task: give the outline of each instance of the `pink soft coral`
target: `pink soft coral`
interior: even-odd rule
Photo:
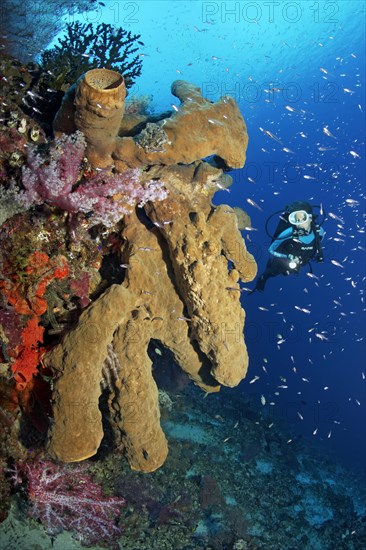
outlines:
[[[22,181],[25,191],[21,197],[22,203],[27,207],[45,202],[71,213],[81,212],[92,213],[88,218],[90,226],[101,223],[109,227],[118,222],[125,214],[130,213],[136,205],[142,206],[149,201],[159,201],[165,199],[167,194],[162,182],[153,179],[142,184],[140,169],[129,169],[122,173],[117,174],[106,171],[100,171],[83,181],[78,181],[80,176],[80,167],[84,154],[86,143],[82,133],[77,131],[75,134],[56,139],[50,150],[48,159],[33,150],[28,151],[27,166],[22,169]]]
[[[66,135],[54,142],[50,149],[49,157],[47,158],[36,152],[36,148],[30,148],[27,157],[27,166],[24,166],[22,172],[22,182],[26,191],[21,198],[24,205],[28,207],[35,204],[40,204],[47,202],[60,208],[66,210],[71,210],[69,196],[72,191],[72,187],[77,181],[79,175],[80,165],[84,155],[86,144],[83,134],[80,131],[70,136]]]
[[[86,465],[73,467],[59,465],[47,460],[23,463],[17,467],[17,481],[21,480],[26,476],[28,483],[28,495],[30,503],[30,516],[36,519],[40,519],[49,535],[53,536],[64,530],[73,532],[75,537],[85,546],[100,542],[112,541],[121,535],[121,530],[114,521],[119,516],[121,507],[125,506],[125,499],[117,497],[107,497],[103,496],[101,487],[92,481],[86,470]]]

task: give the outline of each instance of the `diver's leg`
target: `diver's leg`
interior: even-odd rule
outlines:
[[[274,276],[277,275],[275,265],[272,264],[274,264],[274,260],[270,259],[267,263],[266,268],[262,275],[257,280],[255,289],[259,291],[263,291],[265,287],[266,283],[269,278]]]
[[[261,292],[264,291],[265,286],[267,281],[272,275],[269,271],[265,270],[265,271],[257,280],[255,290],[257,290]]]
[[[284,262],[279,259],[276,258],[268,260],[266,268],[262,275],[257,279],[256,286],[254,290],[263,291],[265,287],[266,283],[269,278],[274,277],[285,272],[285,267]]]

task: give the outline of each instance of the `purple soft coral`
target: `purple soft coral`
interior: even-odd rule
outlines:
[[[67,211],[71,211],[69,198],[73,186],[77,180],[86,145],[84,137],[81,132],[77,132],[69,136],[65,135],[61,138],[56,140],[50,150],[50,156],[48,160],[38,153],[35,148],[31,148],[28,152],[27,159],[27,167],[24,166],[22,172],[22,182],[26,191],[21,198],[26,207],[36,204],[40,204],[47,202]]]
[[[71,213],[81,212],[93,214],[88,218],[90,226],[100,223],[110,227],[119,221],[123,215],[130,213],[136,205],[142,206],[149,201],[159,201],[166,198],[167,193],[162,182],[153,180],[141,183],[141,171],[137,169],[129,169],[119,174],[103,171],[98,172],[87,180],[81,181],[75,190],[75,185],[78,181],[81,162],[83,158],[86,145],[84,137],[80,131],[75,134],[56,139],[50,150],[48,161],[34,150],[28,151],[27,166],[23,167],[22,180],[25,191],[20,199],[26,207],[45,202]],[[119,194],[118,200],[114,200],[110,197]]]
[[[125,499],[117,497],[104,497],[100,486],[94,483],[85,470],[85,466],[69,467],[61,466],[45,460],[26,463],[18,467],[21,478],[24,474],[28,481],[28,496],[31,504],[30,515],[36,519],[40,519],[49,535],[55,535],[64,530],[73,532],[75,537],[85,546],[104,541],[112,541],[121,535],[121,530],[115,523],[115,519],[120,513],[120,508],[125,506]]]

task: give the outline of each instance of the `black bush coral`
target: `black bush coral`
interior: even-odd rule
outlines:
[[[107,68],[123,74],[127,89],[134,84],[136,78],[141,75],[142,59],[136,54],[139,45],[144,45],[140,40],[140,35],[134,35],[129,31],[104,23],[98,24],[95,28],[92,23],[86,24],[76,22],[66,25],[66,35],[58,40],[59,44],[41,54],[40,64],[43,72],[49,75],[48,84],[52,89],[64,91],[84,73],[89,70],[96,68]]]

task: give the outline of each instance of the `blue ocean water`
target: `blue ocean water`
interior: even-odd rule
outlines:
[[[139,34],[145,45],[140,52],[144,62],[142,74],[129,94],[152,95],[152,108],[157,111],[168,109],[178,101],[170,93],[170,85],[176,79],[188,80],[200,87],[204,96],[213,101],[226,94],[233,96],[239,105],[248,127],[249,143],[245,168],[231,172],[234,182],[229,192],[217,192],[214,202],[240,206],[250,214],[254,231],[242,231],[248,248],[255,256],[260,272],[264,270],[270,239],[264,230],[267,218],[293,200],[306,200],[321,207],[325,213],[324,263],[313,266],[314,278],[304,268],[298,276],[278,277],[269,281],[264,293],[250,295],[244,290],[242,300],[247,315],[246,340],[250,357],[249,374],[238,390],[261,408],[261,394],[266,415],[285,424],[293,435],[316,440],[346,464],[366,473],[365,288],[365,43],[365,5],[364,1],[312,2],[204,2],[184,1],[100,2],[97,9],[79,16],[81,21],[110,22]],[[269,224],[269,232],[275,231],[277,221],[275,216]]]

